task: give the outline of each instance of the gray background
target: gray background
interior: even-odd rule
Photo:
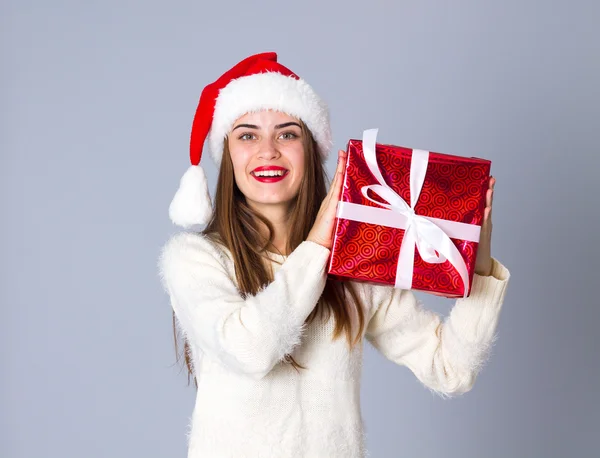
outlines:
[[[411,1],[183,2],[105,0],[101,2],[12,0],[1,2],[1,223],[0,290],[1,307],[0,456],[14,458],[53,457],[183,457],[195,391],[174,363],[170,308],[155,271],[159,248],[175,229],[168,220],[167,207],[187,165],[189,129],[201,88],[239,60],[255,52],[277,50],[282,62],[307,79],[330,104],[336,149],[368,128],[379,127],[381,142],[491,159],[498,181],[495,201],[493,254],[511,269],[512,278],[499,326],[499,339],[491,360],[468,395],[447,402],[433,396],[405,369],[395,366],[367,347],[363,389],[363,409],[372,457],[596,457],[600,421],[598,265],[598,185],[600,108],[600,6],[594,1]],[[431,307],[446,314],[453,301],[423,297]],[[217,173],[210,160],[203,161],[213,190]]]

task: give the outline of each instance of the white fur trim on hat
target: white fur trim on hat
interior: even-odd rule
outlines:
[[[224,88],[220,92],[216,102],[212,125],[208,138],[210,154],[218,166],[221,160],[224,140],[236,120],[246,113],[269,109],[286,113],[303,121],[311,132],[317,142],[321,156],[324,160],[332,146],[331,132],[328,107],[324,102],[304,80],[286,76],[276,72],[268,72],[246,76],[233,80]]]
[[[169,207],[169,214],[171,221],[177,225],[187,228],[196,225],[203,225],[209,222],[212,215],[212,206],[205,174],[201,167],[192,165],[185,172],[180,181],[180,185]]]

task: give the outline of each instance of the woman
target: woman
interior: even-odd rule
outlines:
[[[343,150],[338,153],[338,165],[328,193],[325,186],[323,162],[332,143],[326,106],[307,83],[277,62],[275,53],[250,56],[203,90],[192,128],[191,163],[170,208],[171,220],[185,227],[209,222],[203,233],[179,232],[163,248],[160,263],[162,278],[185,341],[187,362],[198,388],[189,441],[189,457],[361,457],[366,455],[359,399],[363,339],[367,339],[390,360],[408,367],[425,386],[446,397],[470,390],[492,343],[508,279],[508,271],[490,255],[493,177],[487,195],[487,205],[470,298],[458,299],[444,324],[438,315],[422,308],[411,291],[351,282],[337,283],[326,278],[326,267],[332,245],[334,217],[346,158]],[[202,146],[207,137],[212,156],[220,166],[214,211],[209,203],[204,175],[199,166]]]

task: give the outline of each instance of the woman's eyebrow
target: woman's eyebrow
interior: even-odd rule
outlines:
[[[255,125],[249,124],[240,124],[238,125],[232,129],[232,131],[237,129],[240,128],[246,128],[255,129],[259,129],[259,127]]]
[[[294,125],[300,128],[301,128],[300,124],[299,124],[296,122],[289,122],[281,124],[275,126],[275,129],[279,129],[287,127]]]

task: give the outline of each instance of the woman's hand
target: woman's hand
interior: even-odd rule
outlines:
[[[490,276],[492,268],[491,246],[492,224],[492,207],[494,187],[496,181],[494,177],[490,177],[489,183],[489,187],[486,194],[486,205],[484,213],[484,219],[481,230],[475,266],[475,273],[482,276]]]
[[[316,218],[315,222],[308,235],[307,240],[317,243],[331,250],[333,243],[333,234],[336,215],[337,204],[340,196],[343,182],[343,177],[347,159],[347,152],[340,150],[338,153],[338,161],[334,177],[328,193],[322,203]]]

